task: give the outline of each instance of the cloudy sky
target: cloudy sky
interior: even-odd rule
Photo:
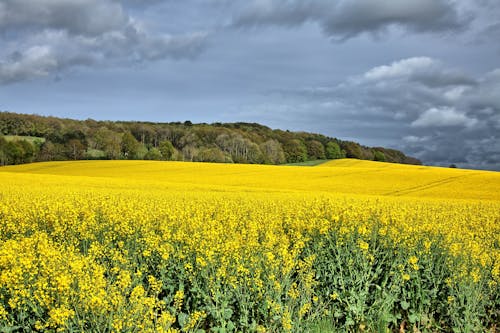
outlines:
[[[0,0],[0,110],[80,119],[215,122],[257,122],[276,128],[316,132],[372,146],[394,147],[422,160],[425,164],[446,165],[454,162],[457,166],[500,170],[500,0],[159,0]]]

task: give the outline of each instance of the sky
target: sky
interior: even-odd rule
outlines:
[[[460,167],[500,170],[500,0],[155,0],[0,0],[0,110],[78,119],[115,120],[218,122],[257,122],[274,128],[314,132],[371,146],[392,147],[422,160],[424,164],[446,166],[453,163]]]

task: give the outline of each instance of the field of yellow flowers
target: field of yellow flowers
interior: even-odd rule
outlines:
[[[500,173],[402,165],[344,159],[309,167],[139,161],[87,161],[37,163],[0,168],[0,332],[22,331],[169,332],[321,332],[329,331],[496,332],[500,319]]]

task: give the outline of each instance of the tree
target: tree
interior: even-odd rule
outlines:
[[[385,154],[383,152],[376,150],[374,152],[374,161],[378,161],[385,162],[386,160]]]
[[[186,145],[182,150],[182,160],[187,161],[195,161],[198,154],[199,149],[191,145]]]
[[[70,139],[66,145],[68,157],[74,160],[77,160],[82,159],[83,156],[85,151],[85,147],[80,140],[76,139]]]
[[[284,143],[283,148],[285,154],[286,160],[288,163],[292,163],[303,162],[307,160],[307,150],[304,144],[301,140],[297,139],[291,139],[293,140],[289,140]]]
[[[144,159],[149,160],[160,160],[162,159],[162,155],[159,149],[153,147],[145,154]]]
[[[264,163],[265,159],[259,147],[256,143],[250,141],[250,140],[246,139],[247,145],[247,152],[245,157],[246,161],[246,162],[254,164],[260,164]]]
[[[161,141],[158,148],[160,152],[163,159],[166,160],[172,160],[172,156],[173,157],[176,150],[175,149],[172,143],[168,140],[163,140],[165,141]]]
[[[286,162],[285,155],[281,144],[276,140],[272,139],[265,142],[260,145],[260,149],[264,156],[266,163],[275,164],[281,164]]]
[[[322,143],[316,140],[310,140],[306,142],[307,155],[310,160],[325,159],[325,149]]]
[[[23,159],[24,151],[21,146],[17,144],[18,143],[14,141],[10,141],[5,145],[4,150],[6,157],[7,164],[17,164],[22,163]]]
[[[96,148],[103,151],[109,159],[116,159],[120,157],[121,150],[122,136],[118,133],[111,130],[105,127],[101,127],[96,131],[94,139],[96,144]]]
[[[140,144],[130,132],[127,132],[122,135],[121,149],[123,156],[127,159],[136,159],[139,152]]]
[[[327,159],[337,159],[344,158],[345,156],[345,154],[341,151],[340,147],[337,143],[333,141],[329,141],[326,146],[325,154]]]
[[[361,146],[357,143],[348,141],[344,143],[344,148],[346,153],[346,157],[351,158],[362,159],[362,151]]]
[[[224,152],[228,153],[231,157],[234,162],[239,163],[262,163],[258,161],[263,161],[262,153],[260,151],[259,147],[255,143],[239,134],[228,134],[224,133],[217,136],[215,142],[218,147]]]
[[[0,136],[0,166],[6,165],[7,163],[7,158],[6,154],[4,150],[7,143],[3,136]]]
[[[54,143],[48,140],[42,145],[42,146],[38,155],[38,160],[43,161],[62,160],[66,160],[67,158],[67,149],[63,145],[58,143]]]
[[[208,162],[224,163],[231,162],[231,157],[223,152],[218,148],[216,147],[212,147],[214,148],[207,148],[200,150],[196,158],[197,161]]]

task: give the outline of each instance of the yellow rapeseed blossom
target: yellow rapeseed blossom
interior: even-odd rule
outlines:
[[[106,331],[140,331],[179,332],[182,325],[194,328],[217,315],[191,307],[208,299],[217,306],[228,301],[222,299],[225,291],[249,291],[273,321],[254,324],[257,331],[293,331],[297,316],[314,313],[316,304],[326,300],[338,305],[343,301],[337,293],[330,290],[324,295],[314,293],[317,282],[314,267],[317,257],[304,251],[315,236],[327,237],[330,232],[337,233],[336,246],[344,246],[355,234],[354,243],[371,265],[377,265],[374,255],[378,245],[390,242],[396,248],[413,249],[393,273],[409,284],[425,269],[425,257],[437,244],[456,257],[466,254],[467,260],[445,283],[451,289],[458,278],[496,288],[500,282],[500,174],[494,172],[402,165],[345,159],[330,162],[311,168],[303,167],[143,161],[90,161],[38,163],[0,168],[0,328],[18,313],[29,311],[38,330],[72,328],[79,330],[86,328],[79,320],[94,321]],[[205,288],[197,291],[204,299],[195,304],[186,288]],[[349,268],[355,264],[355,258],[349,258]],[[233,316],[230,311],[219,316]],[[286,298],[291,305],[281,303]]]

